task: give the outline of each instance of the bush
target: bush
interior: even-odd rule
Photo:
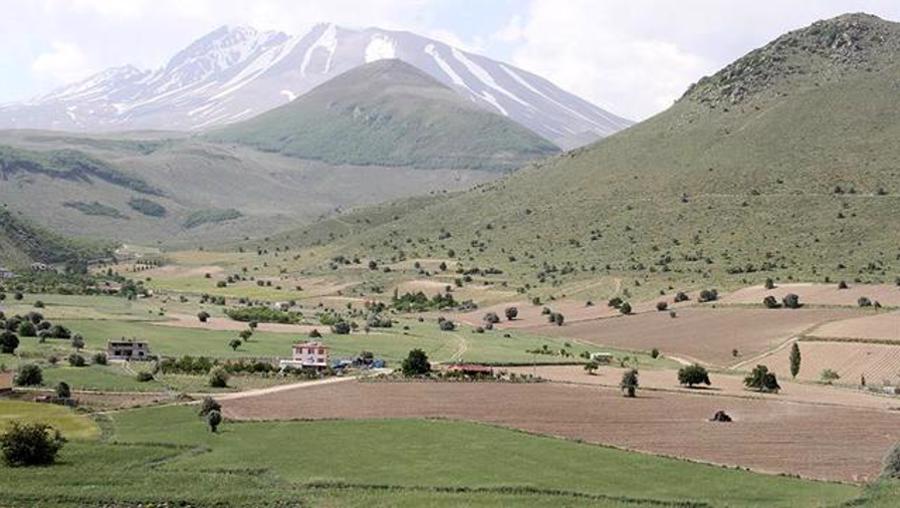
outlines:
[[[838,285],[838,289],[841,290],[849,289],[847,283],[843,280],[841,280]]]
[[[428,360],[427,354],[420,349],[414,349],[409,352],[407,357],[402,361],[401,370],[404,376],[408,377],[425,375],[431,372],[431,365]]]
[[[674,300],[677,304],[684,301],[688,301],[690,299],[689,297],[686,293],[679,291],[674,298]]]
[[[773,279],[771,278],[767,278],[765,282],[765,289],[770,290],[774,289],[776,287]]]
[[[74,334],[71,339],[71,346],[77,350],[84,348],[85,344],[84,338],[78,334]]]
[[[495,324],[500,322],[500,319],[498,315],[494,312],[487,312],[482,320],[486,323]]]
[[[27,364],[20,367],[14,381],[17,386],[35,386],[39,385],[43,382],[42,371],[39,366],[32,364]]]
[[[599,364],[595,361],[590,361],[583,366],[584,370],[590,375],[594,375],[595,371],[599,368]]]
[[[61,325],[53,325],[49,330],[50,337],[60,339],[71,339],[72,335],[70,330],[65,327]]]
[[[780,390],[780,386],[774,373],[770,372],[765,365],[757,365],[744,380],[744,383],[747,388],[763,392],[777,392]]]
[[[210,372],[209,381],[209,386],[215,388],[226,388],[228,385],[229,376],[227,372],[221,367],[217,367]]]
[[[638,371],[635,369],[630,369],[624,372],[620,383],[620,387],[623,391],[626,397],[635,397],[637,389],[639,385],[638,378]]]
[[[232,339],[229,343],[229,347],[231,347],[233,351],[235,351],[241,346],[243,342],[239,339]]]
[[[205,311],[202,311],[197,314],[198,320],[202,323],[206,323],[210,317],[211,317],[209,313]]]
[[[309,332],[308,337],[311,338],[321,338],[322,336],[320,332],[316,329],[313,329],[313,330]]]
[[[7,354],[13,354],[19,345],[19,339],[13,332],[5,331],[0,334],[0,353]]]
[[[222,416],[220,410],[211,410],[206,416],[206,420],[211,432],[216,433],[218,427],[222,421]]]
[[[142,383],[147,382],[154,380],[154,376],[151,372],[143,371],[138,373],[137,372],[136,379],[137,381]]]
[[[441,331],[454,331],[456,327],[456,325],[451,321],[446,319],[444,320],[439,321],[439,327]]]
[[[297,312],[279,310],[268,307],[256,306],[258,307],[236,308],[227,309],[225,312],[228,317],[236,321],[247,322],[293,324],[298,323],[303,317]]]
[[[651,358],[656,359],[660,356],[660,352],[657,348],[653,348],[650,354]]]
[[[872,306],[872,302],[871,301],[868,297],[863,296],[859,298],[857,302],[859,307],[863,307],[863,308]]]
[[[773,309],[779,308],[781,305],[774,296],[768,295],[763,300],[763,304],[766,308]]]
[[[71,397],[71,390],[69,385],[65,382],[60,382],[57,386],[55,390],[56,396],[61,399],[67,399]]]
[[[801,307],[799,296],[793,293],[789,293],[783,297],[782,301],[783,305],[787,308],[794,309]]]
[[[20,323],[17,330],[19,335],[23,337],[35,337],[37,334],[37,330],[35,325],[31,321],[27,321],[27,320]]]
[[[77,367],[83,367],[86,365],[86,361],[84,357],[78,354],[74,353],[68,357],[68,361],[70,366]]]
[[[840,375],[835,371],[831,369],[827,368],[821,372],[820,376],[822,381],[828,384],[830,384],[840,379]]]
[[[33,466],[48,465],[54,463],[58,453],[65,441],[58,431],[43,423],[25,423],[13,421],[6,432],[0,438],[0,448],[3,454],[4,462],[11,467]]]
[[[345,321],[339,321],[335,323],[331,326],[332,332],[339,335],[346,335],[351,333],[351,325]]]
[[[518,315],[518,311],[517,307],[509,307],[505,309],[505,315],[507,319],[511,321],[512,320],[516,319]],[[897,284],[900,285],[900,283]]]
[[[108,359],[106,354],[101,352],[100,353],[96,353],[92,358],[93,363],[97,365],[107,365],[108,363]]]
[[[628,315],[631,314],[632,310],[630,303],[626,302],[624,302],[619,308],[619,312],[624,315]]]
[[[699,300],[701,303],[715,301],[718,299],[718,294],[716,289],[705,289],[700,292],[699,296]]]
[[[900,478],[900,443],[894,445],[885,457],[883,461],[883,465],[881,473],[882,477],[896,479]]]
[[[664,301],[658,301],[656,305],[656,309],[661,312],[667,310],[668,308],[668,303]]]
[[[678,372],[678,379],[680,384],[685,385],[691,388],[695,385],[704,384],[708,386],[711,384],[709,379],[708,372],[704,367],[697,364],[682,367]]]
[[[201,404],[201,408],[198,416],[204,417],[212,411],[221,411],[221,406],[214,398],[207,396],[203,398]]]

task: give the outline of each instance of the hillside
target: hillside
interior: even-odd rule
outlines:
[[[386,259],[454,255],[468,265],[501,267],[524,287],[558,284],[608,273],[618,276],[627,288],[655,293],[677,283],[734,285],[766,278],[893,280],[900,270],[900,221],[900,144],[900,101],[896,101],[900,25],[865,15],[845,15],[787,34],[692,87],[672,108],[647,121],[586,148],[536,164],[507,178],[419,210],[390,223],[337,241],[330,250],[350,256],[374,256]]]
[[[410,168],[334,165],[260,152],[251,148],[213,144],[175,133],[150,133],[88,135],[35,131],[0,131],[0,202],[53,231],[68,236],[116,240],[130,243],[196,245],[276,232],[300,223],[309,223],[341,209],[422,194],[467,188],[498,176],[485,171],[451,169],[422,171]]]
[[[558,152],[554,145],[504,117],[487,111],[460,96],[423,72],[399,60],[380,60],[351,70],[318,87],[290,103],[256,117],[211,133],[206,137],[212,141],[242,143],[262,150],[305,159],[319,160],[332,164],[342,164],[502,170],[515,169],[527,161]]]
[[[15,268],[26,266],[33,262],[39,262],[51,264],[59,263],[66,264],[72,263],[77,264],[94,257],[102,257],[103,250],[102,246],[76,242],[66,239],[17,216],[5,208],[0,208],[0,266]]]

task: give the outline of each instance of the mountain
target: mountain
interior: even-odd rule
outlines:
[[[286,103],[330,79],[360,65],[382,59],[400,59],[416,67],[473,102],[505,116],[565,148],[609,135],[632,124],[553,85],[547,80],[523,70],[415,34],[371,28],[356,30],[321,23],[303,35],[292,36],[279,32],[260,32],[248,27],[222,27],[197,40],[158,70],[148,71],[129,66],[113,68],[30,101],[0,106],[0,128],[27,128],[78,131],[100,131],[150,129],[201,130],[249,118]]]
[[[343,164],[498,170],[513,170],[532,160],[559,152],[556,146],[499,114],[490,112],[463,98],[427,74],[400,60],[388,59],[365,64],[340,75],[289,103],[253,118],[210,133],[206,138],[215,141],[247,144],[260,150],[335,164]]]
[[[0,266],[17,268],[24,267],[33,262],[38,262],[52,264],[58,263],[75,264],[83,263],[92,258],[104,256],[105,248],[101,245],[75,242],[40,227],[4,208],[0,208]]]
[[[900,117],[897,93],[900,76],[900,25],[863,14],[850,14],[819,22],[786,34],[697,83],[667,111],[593,145],[548,160],[455,197],[423,206],[384,225],[346,234],[320,255],[373,256],[385,259],[447,256],[449,251],[469,265],[498,267],[526,288],[610,274],[632,293],[642,291],[648,296],[679,284],[734,286],[771,277],[782,280],[893,280],[900,272]]]

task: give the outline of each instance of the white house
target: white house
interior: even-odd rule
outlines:
[[[292,346],[292,356],[291,360],[282,360],[280,363],[282,367],[290,366],[293,367],[318,368],[327,368],[329,359],[329,347],[318,341],[310,341],[312,342],[297,343]]]

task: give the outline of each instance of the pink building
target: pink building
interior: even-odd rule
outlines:
[[[298,343],[293,345],[292,350],[292,359],[289,361],[281,361],[283,366],[289,365],[293,367],[324,368],[328,367],[329,357],[329,347],[318,341],[310,341],[312,342]]]

